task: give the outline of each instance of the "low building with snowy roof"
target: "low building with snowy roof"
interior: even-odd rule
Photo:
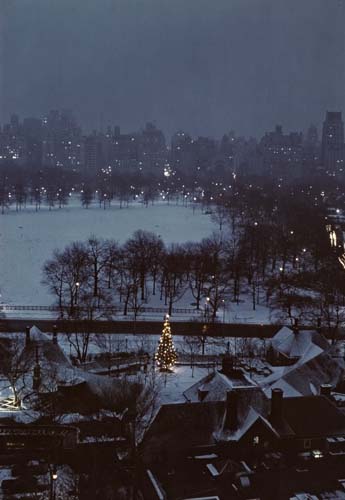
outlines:
[[[345,455],[345,417],[329,399],[323,396],[284,398],[281,390],[274,390],[271,400],[260,403],[253,401],[243,413],[241,398],[236,389],[230,392],[226,402],[216,402],[169,405],[162,409],[144,446],[144,457],[148,481],[143,482],[147,498],[215,499],[224,500],[231,498],[303,498],[296,491],[312,491],[316,494],[307,498],[345,498],[334,494],[343,480],[343,459]],[[206,430],[204,445],[200,445],[200,436],[195,447],[195,431]],[[162,448],[156,447],[154,456],[148,452],[153,443],[153,431],[155,431],[156,441]],[[218,411],[218,419],[203,418],[214,414]],[[212,423],[218,426],[211,436],[210,429]],[[182,424],[187,421],[187,430]]]
[[[336,355],[336,348],[328,346],[328,349],[323,351],[315,356],[308,356],[309,350],[305,351],[305,356],[300,359],[293,366],[283,366],[276,370],[273,374],[262,381],[261,385],[266,394],[270,393],[272,389],[278,388],[283,390],[286,395],[291,397],[300,396],[306,396],[319,394],[321,386],[325,384],[331,385],[334,389],[342,385],[345,375],[345,364],[344,359]]]
[[[178,460],[180,456],[201,454],[201,450],[211,452],[218,456],[234,458],[247,457],[273,451],[300,453],[316,449],[325,452],[330,449],[330,443],[343,439],[345,454],[345,416],[328,397],[323,395],[302,397],[285,398],[282,390],[274,389],[270,400],[257,386],[252,388],[236,388],[228,392],[226,401],[216,401],[167,405],[162,406],[142,442],[143,458],[148,463],[158,463],[162,460]]]
[[[224,401],[228,391],[234,388],[247,387],[254,387],[256,384],[246,373],[242,368],[234,367],[231,356],[225,356],[222,361],[222,369],[211,372],[186,390],[183,394],[187,402],[208,401]]]
[[[24,383],[21,398],[27,414],[31,414],[33,419],[37,417],[36,412],[42,415],[73,413],[88,414],[103,409],[107,409],[123,390],[120,380],[88,372],[80,367],[74,367],[59,344],[56,331],[51,335],[44,333],[34,326],[26,329],[25,341],[15,337],[21,341],[15,345],[19,350],[18,365],[23,373]],[[9,347],[15,339],[9,336],[0,346],[0,350],[10,353]]]
[[[271,345],[268,351],[268,359],[272,365],[292,365],[302,358],[310,358],[317,356],[329,348],[329,343],[322,334],[315,330],[300,330],[296,324],[293,328],[290,328],[285,326],[281,328],[271,340]]]

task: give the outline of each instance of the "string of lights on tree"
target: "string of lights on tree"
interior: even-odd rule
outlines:
[[[177,357],[176,351],[173,342],[169,318],[169,315],[166,315],[165,318],[162,332],[155,357],[158,365],[162,371],[166,371],[171,369],[175,364]]]

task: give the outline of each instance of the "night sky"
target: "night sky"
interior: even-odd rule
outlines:
[[[321,125],[326,109],[345,111],[345,0],[0,0],[0,63],[0,124],[8,119],[11,112],[26,116],[41,116],[52,108],[71,108],[87,130],[119,124],[124,131],[136,130],[152,120],[169,135],[181,128],[194,134],[217,136],[234,128],[238,134],[258,136],[280,122],[286,130],[305,129],[311,122]]]

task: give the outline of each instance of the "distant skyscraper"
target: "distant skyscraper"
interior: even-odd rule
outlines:
[[[101,143],[100,138],[94,130],[94,133],[85,137],[83,143],[83,148],[84,156],[83,161],[84,167],[88,170],[96,171],[98,169],[102,166],[101,151]]]
[[[17,164],[23,164],[25,160],[25,145],[23,135],[22,126],[17,115],[12,115],[10,123],[5,124],[0,131],[0,163],[4,162],[9,161],[13,162]]]
[[[319,139],[318,138],[318,132],[317,127],[313,124],[311,124],[307,131],[306,136],[306,142],[309,144],[314,145],[318,144]]]
[[[322,162],[326,170],[337,171],[343,171],[344,165],[344,124],[342,120],[342,112],[333,112],[327,111],[325,120],[323,124],[322,143]]]
[[[159,167],[163,167],[167,160],[167,151],[165,139],[163,132],[156,127],[153,123],[147,123],[145,128],[138,137],[139,141],[139,159],[145,170],[149,168],[157,169]]]
[[[305,134],[303,144],[303,160],[305,165],[311,167],[311,168],[320,166],[320,148],[321,144],[320,144],[318,135],[318,131],[316,126],[312,124],[308,129]]]
[[[303,137],[302,133],[296,132],[291,132],[288,134],[283,134],[282,126],[277,125],[274,131],[265,134],[265,135],[260,142],[260,149],[262,153],[266,169],[273,173],[277,173],[279,168],[284,168],[287,173],[286,167],[288,166],[292,167],[301,164],[302,160],[302,147]]]
[[[171,162],[175,168],[190,168],[195,162],[193,152],[193,141],[189,134],[182,131],[177,131],[173,136],[171,142]]]
[[[81,163],[81,131],[71,111],[67,110],[62,111],[52,110],[47,117],[43,119],[42,134],[43,141],[42,148],[42,162],[44,166],[61,167],[78,167]]]
[[[26,158],[26,163],[34,167],[40,167],[42,163],[42,120],[36,118],[30,117],[30,118],[24,118],[22,127],[25,146]]]

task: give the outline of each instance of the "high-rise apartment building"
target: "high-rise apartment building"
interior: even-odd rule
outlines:
[[[341,172],[344,168],[344,125],[341,112],[333,112],[327,111],[325,120],[323,124],[322,141],[322,164],[327,171],[334,172]]]

